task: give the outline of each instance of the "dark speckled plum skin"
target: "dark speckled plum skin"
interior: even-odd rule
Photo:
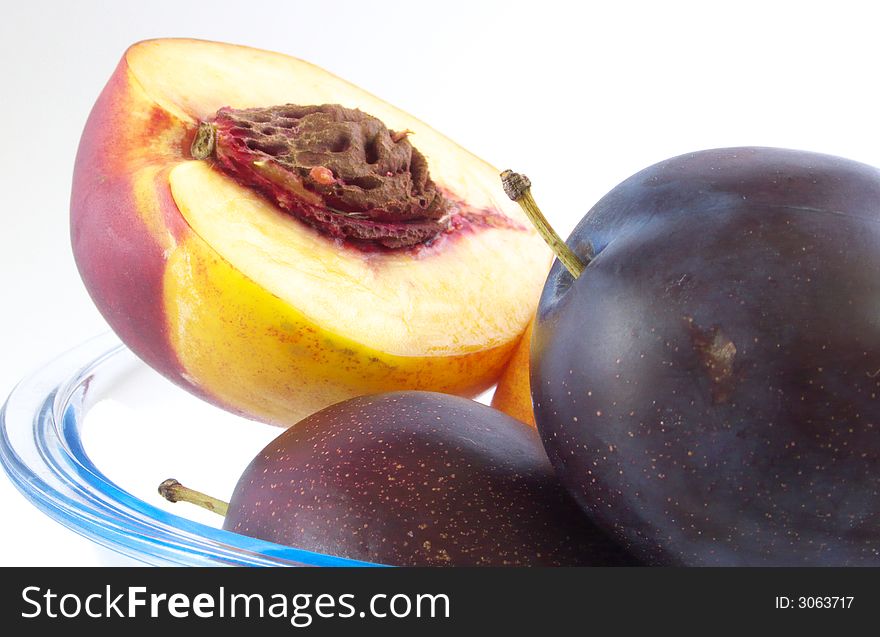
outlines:
[[[556,263],[543,293],[532,343],[532,384],[537,424],[548,455],[567,487],[593,518],[649,563],[681,565],[880,565],[880,171],[862,164],[826,155],[766,148],[709,150],[668,160],[634,175],[606,195],[578,225],[568,243],[577,253],[596,256],[576,282]]]
[[[500,412],[470,400],[442,394],[410,391],[355,398],[339,403],[310,416],[276,438],[247,466],[234,491],[223,528],[254,537],[348,558],[399,566],[600,565],[629,565],[635,562],[594,526],[560,485],[533,429]]]

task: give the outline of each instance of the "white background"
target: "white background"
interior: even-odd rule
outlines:
[[[5,4],[0,25],[0,216],[0,290],[0,395],[5,396],[19,378],[58,353],[107,328],[79,281],[69,249],[67,213],[71,171],[80,132],[93,102],[128,45],[142,38],[184,36],[242,43],[296,55],[331,70],[425,120],[500,168],[511,167],[531,175],[535,196],[564,235],[601,195],[636,170],[669,156],[704,148],[734,145],[771,145],[822,151],[880,165],[880,40],[870,2],[610,2],[377,2],[332,0],[299,2],[222,1],[58,2],[30,1]],[[108,555],[36,511],[0,473],[0,565],[84,565],[108,563]]]

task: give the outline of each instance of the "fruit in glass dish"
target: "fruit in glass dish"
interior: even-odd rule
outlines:
[[[880,565],[880,313],[880,170],[857,162],[821,154],[768,148],[733,148],[699,152],[670,159],[643,170],[613,189],[587,214],[568,240],[569,251],[582,265],[572,273],[555,263],[539,304],[532,345],[532,389],[538,430],[557,473],[586,511],[646,562],[679,565]],[[524,202],[523,188],[510,194]]]
[[[499,566],[632,565],[636,563],[588,519],[557,480],[535,430],[487,406],[463,398],[431,392],[405,391],[353,398],[319,411],[285,431],[261,451],[243,472],[228,504],[194,492],[171,479],[160,486],[160,493],[170,501],[189,500],[226,515],[222,528],[249,536],[322,553],[376,563],[406,566]]]
[[[218,405],[245,416],[277,424],[288,423],[344,398],[391,389],[410,388],[474,395],[493,385],[535,308],[551,256],[514,205],[503,197],[494,169],[415,118],[313,65],[284,55],[221,43],[172,39],[141,42],[129,48],[97,102],[86,124],[76,161],[71,202],[71,233],[74,256],[86,287],[111,327],[137,355],[175,382]]]
[[[491,401],[491,406],[531,426],[536,426],[533,409],[529,373],[530,348],[534,322],[532,321],[528,326],[500,378]]]

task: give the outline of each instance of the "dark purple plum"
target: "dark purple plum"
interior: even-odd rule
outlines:
[[[645,169],[617,186],[586,215],[567,243],[579,256],[593,258],[576,281],[557,262],[543,291],[532,343],[531,381],[537,424],[548,455],[565,485],[591,517],[649,563],[681,565],[880,565],[880,171],[864,164],[827,155],[768,148],[737,148],[705,151],[677,157]]]
[[[324,409],[286,430],[257,455],[241,476],[230,502],[223,528],[242,534],[314,551],[360,560],[404,566],[489,565],[619,565],[636,563],[589,520],[556,479],[535,430],[502,413],[474,401],[442,394],[410,391],[355,398]]]

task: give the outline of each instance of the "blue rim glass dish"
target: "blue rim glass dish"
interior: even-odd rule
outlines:
[[[11,393],[0,414],[0,462],[16,487],[36,506],[53,519],[83,536],[126,556],[151,565],[202,566],[370,566],[363,562],[307,551],[247,537],[174,515],[136,497],[109,479],[88,455],[82,441],[84,417],[101,395],[113,391],[114,380],[135,366],[145,366],[110,333],[76,347],[21,381]]]

